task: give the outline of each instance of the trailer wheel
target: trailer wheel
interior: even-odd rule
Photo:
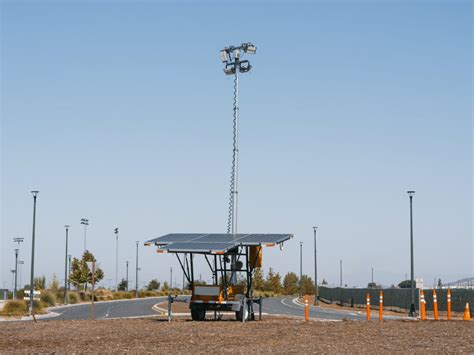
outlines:
[[[191,307],[191,312],[192,320],[195,321],[204,321],[205,319],[206,313],[206,309],[202,307]]]

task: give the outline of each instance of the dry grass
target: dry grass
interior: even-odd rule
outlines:
[[[174,353],[215,353],[230,352],[247,353],[251,352],[276,353],[293,353],[322,352],[326,353],[425,352],[474,352],[474,322],[415,322],[411,321],[369,322],[317,322],[313,321],[307,322],[289,318],[267,318],[261,322],[211,321],[202,322],[178,321],[168,322],[156,319],[142,319],[95,321],[56,321],[0,324],[0,353],[20,352],[24,353],[79,352],[109,353],[126,352]]]

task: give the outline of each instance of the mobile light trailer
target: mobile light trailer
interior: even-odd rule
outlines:
[[[254,303],[260,303],[260,299],[253,298],[253,278],[256,268],[262,267],[262,247],[282,246],[284,242],[292,238],[293,234],[202,234],[197,233],[183,234],[170,234],[147,241],[144,245],[156,245],[158,253],[175,253],[192,293],[190,304],[192,320],[201,321],[206,319],[206,311],[234,311],[238,321],[255,320]],[[194,255],[203,255],[213,275],[213,285],[195,285],[194,268]],[[237,274],[245,274],[245,284],[237,283]]]

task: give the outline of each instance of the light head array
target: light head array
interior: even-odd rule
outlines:
[[[244,53],[255,54],[257,49],[256,46],[249,42],[248,43],[244,43],[237,47],[233,46],[226,47],[220,51],[220,58],[222,62],[225,66],[223,70],[226,75],[235,75],[237,70],[242,73],[245,73],[250,71],[252,67],[248,60],[240,60],[243,54]]]

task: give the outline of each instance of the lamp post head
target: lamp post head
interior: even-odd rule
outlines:
[[[40,191],[31,191],[31,192],[34,198],[35,197],[36,197],[39,192]]]
[[[408,194],[411,199],[415,193],[415,191],[411,190],[406,192],[408,193],[406,194]]]
[[[319,228],[317,226],[313,226],[313,230],[315,231]]]
[[[20,237],[17,237],[13,238],[14,243],[18,243],[19,244],[24,241],[24,238]]]
[[[80,220],[80,224],[87,225],[85,226],[89,225],[89,220],[85,218],[83,218]]]
[[[70,227],[70,225],[65,225],[64,227],[67,229],[71,228]]]
[[[118,234],[118,230],[119,232],[118,228],[115,228],[114,231],[115,234]]]

